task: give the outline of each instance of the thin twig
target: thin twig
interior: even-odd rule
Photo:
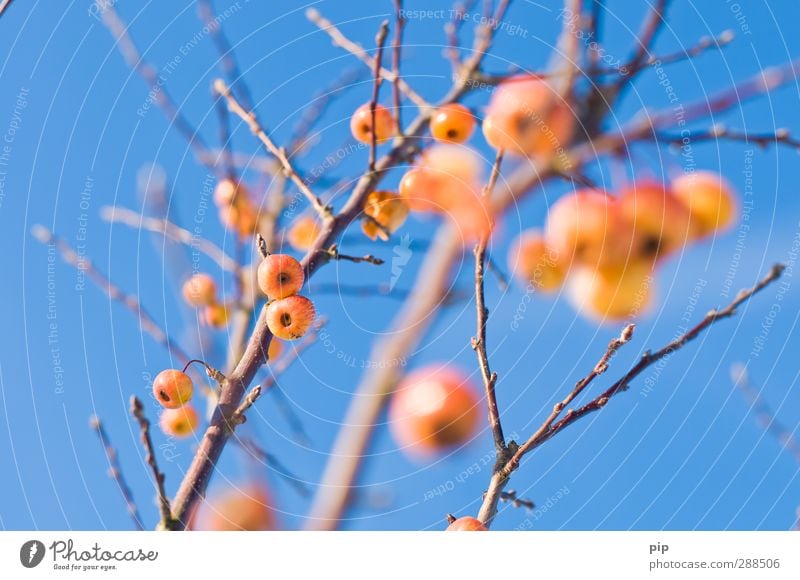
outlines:
[[[138,422],[140,429],[140,438],[146,454],[146,461],[153,475],[161,520],[160,527],[167,530],[172,529],[175,523],[173,519],[169,500],[164,487],[165,476],[160,470],[158,466],[150,433],[150,423],[144,414],[144,409],[140,400],[135,395],[130,398],[130,411],[132,415]]]
[[[740,291],[736,298],[724,308],[717,310],[711,310],[697,325],[662,348],[654,352],[645,352],[637,363],[620,379],[600,395],[585,405],[575,410],[569,411],[537,440],[530,440],[519,449],[516,456],[510,461],[510,465],[516,466],[523,455],[568,426],[587,414],[600,410],[614,396],[628,389],[630,382],[648,367],[678,350],[694,339],[709,327],[718,321],[734,316],[738,307],[758,292],[779,278],[786,267],[781,264],[776,264],[765,277],[750,289]]]
[[[311,132],[335,99],[356,82],[361,76],[360,70],[348,69],[342,73],[341,77],[337,79],[329,86],[315,95],[308,106],[304,108],[300,118],[294,127],[287,148],[293,158],[305,152],[307,148]]]
[[[220,69],[228,81],[229,85],[235,89],[244,107],[249,110],[255,109],[250,90],[241,73],[233,50],[219,22],[216,18],[212,0],[198,0],[198,15],[210,32],[210,36],[217,50],[220,60]]]
[[[340,253],[336,244],[332,244],[327,250],[320,250],[329,256],[331,260],[344,261],[348,261],[356,263],[367,263],[375,265],[383,265],[385,261],[370,254],[360,257],[342,254]]]
[[[273,455],[267,452],[252,438],[239,436],[233,441],[254,458],[271,468],[281,477],[302,497],[309,497],[310,491],[307,485],[295,475],[280,461]]]
[[[486,327],[489,313],[485,304],[484,283],[484,269],[486,249],[490,234],[486,233],[474,248],[475,264],[475,287],[477,331],[476,336],[472,339],[471,344],[476,353],[483,380],[488,410],[489,422],[494,440],[496,457],[499,462],[506,460],[506,445],[496,399],[495,388],[497,380],[497,374],[491,371],[486,348]],[[504,151],[498,150],[489,181],[484,191],[485,197],[490,197],[499,176]]]
[[[350,40],[329,20],[321,15],[319,11],[314,8],[309,8],[306,12],[307,19],[328,34],[335,45],[351,53],[364,63],[370,70],[374,70],[376,59],[372,58],[362,46]],[[380,71],[381,78],[389,82],[397,82],[399,88],[407,98],[416,104],[419,108],[425,109],[431,106],[407,84],[405,80],[396,77],[392,71],[382,67]]]
[[[377,134],[376,111],[378,103],[380,87],[382,83],[382,78],[380,73],[384,46],[388,30],[388,21],[384,21],[381,25],[376,37],[376,44],[377,48],[373,73],[374,75],[372,96],[369,105],[371,120],[371,136],[369,158],[369,171],[374,173],[377,156]],[[398,78],[396,76],[394,85],[397,86]]]
[[[630,73],[619,78],[615,84],[614,91],[615,95],[621,94],[638,72],[644,68],[650,56],[654,41],[666,21],[664,16],[670,0],[657,0],[651,7],[648,16],[644,21],[641,29],[638,35],[637,44],[634,52],[634,56],[629,61],[631,69]]]
[[[31,231],[32,235],[43,244],[55,247],[66,263],[83,273],[112,299],[122,304],[134,313],[140,324],[140,328],[152,336],[154,340],[166,348],[172,356],[184,364],[191,359],[176,342],[172,340],[140,303],[135,295],[125,293],[104,274],[98,270],[88,258],[81,256],[66,242],[41,225],[34,225]]]
[[[400,74],[401,52],[403,32],[406,22],[403,12],[403,0],[393,0],[395,12],[395,26],[394,35],[392,43],[392,72],[394,76],[393,87],[393,94],[394,114],[395,122],[398,132],[402,133],[401,104],[401,100],[400,81],[402,80]]]
[[[686,135],[673,134],[665,132],[657,132],[653,134],[653,140],[658,142],[667,143],[678,146],[683,146],[688,142],[692,142],[726,140],[754,144],[759,147],[766,148],[772,145],[785,145],[795,149],[800,149],[800,139],[792,137],[788,129],[782,128],[778,129],[773,132],[759,133],[748,133],[744,131],[730,129],[720,123],[706,130],[695,132],[689,131]]]
[[[269,152],[277,158],[281,165],[285,174],[294,183],[307,199],[322,220],[328,220],[331,216],[331,210],[313,193],[304,180],[297,172],[288,158],[284,149],[277,146],[266,133],[260,124],[254,112],[246,110],[233,95],[225,82],[221,79],[217,79],[213,85],[217,93],[226,99],[230,110],[239,117],[247,124],[254,135],[259,139]]]
[[[90,426],[96,433],[102,445],[109,467],[108,474],[113,479],[117,486],[125,503],[127,511],[132,520],[136,530],[141,531],[144,529],[142,519],[130,488],[126,481],[120,465],[117,452],[111,443],[103,424],[98,416],[92,416],[90,420]]]
[[[147,84],[150,90],[147,98],[157,104],[164,112],[168,120],[188,142],[198,160],[202,162],[208,159],[207,153],[208,149],[202,137],[183,114],[163,83],[156,68],[144,59],[129,32],[127,24],[121,19],[112,2],[104,2],[101,12],[101,16],[104,23],[116,40],[117,46],[126,62]],[[203,163],[214,170],[214,164]]]
[[[0,1],[0,16],[2,16],[11,3],[12,0],[4,0]]]
[[[515,490],[508,490],[501,493],[500,501],[510,503],[516,508],[524,508],[530,511],[535,508],[535,504],[533,501],[523,498],[519,498]]]
[[[778,421],[774,412],[766,402],[758,389],[751,381],[746,366],[740,363],[731,367],[731,379],[735,386],[739,389],[750,404],[752,409],[755,413],[757,421],[764,430],[770,434],[782,445],[784,450],[788,451],[796,462],[800,466],[800,442],[790,429]]]
[[[166,219],[147,217],[133,210],[117,206],[102,206],[100,210],[100,218],[110,223],[119,223],[135,229],[143,229],[160,234],[172,240],[198,250],[213,260],[223,269],[229,271],[236,271],[237,267],[236,261],[215,244],[202,236],[198,236]]]

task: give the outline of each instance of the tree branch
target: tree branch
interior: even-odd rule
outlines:
[[[132,493],[126,481],[120,465],[117,452],[111,443],[100,418],[96,416],[92,416],[90,420],[90,426],[99,438],[105,454],[109,467],[108,474],[115,482],[125,503],[127,511],[133,522],[135,528],[138,532],[144,530],[142,519]]]
[[[140,428],[140,439],[146,453],[146,461],[150,468],[153,476],[161,519],[159,529],[168,530],[174,529],[176,523],[172,517],[169,500],[165,490],[164,484],[165,476],[160,470],[157,463],[155,455],[154,448],[150,434],[150,423],[144,414],[144,409],[142,403],[136,396],[132,396],[130,402],[130,411],[132,415],[137,421]]]

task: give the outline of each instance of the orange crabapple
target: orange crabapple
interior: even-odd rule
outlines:
[[[313,323],[316,315],[314,305],[308,298],[296,294],[288,297],[271,301],[267,307],[267,324],[269,329],[274,336],[284,340],[294,340],[304,336]]]
[[[417,370],[408,375],[398,387],[390,403],[389,412],[389,427],[397,445],[407,451],[424,455],[441,452],[465,443],[475,434],[480,420],[480,399],[469,379],[455,368],[430,365]]]
[[[671,183],[674,194],[689,210],[693,220],[697,227],[697,237],[705,237],[728,228],[735,222],[738,212],[738,203],[733,189],[727,181],[718,174],[708,171],[701,171],[679,176]]]
[[[364,205],[364,214],[373,220],[362,220],[362,231],[372,240],[379,238],[385,242],[389,239],[389,234],[394,233],[406,220],[409,210],[407,203],[398,194],[387,191],[373,191],[368,195]]]
[[[439,185],[439,181],[431,171],[423,167],[415,167],[406,172],[401,179],[399,186],[399,193],[408,206],[412,211],[425,212],[434,212],[442,209],[434,200]]]
[[[216,301],[216,294],[217,290],[215,281],[210,275],[202,273],[198,273],[193,275],[184,282],[182,289],[182,295],[187,304],[194,307],[208,306]]]
[[[696,236],[694,225],[689,211],[672,193],[666,186],[653,181],[642,181],[623,188],[618,197],[618,204],[621,217],[630,230],[631,237],[630,242],[631,258],[636,259],[640,258],[647,260],[667,256],[682,248],[688,241]]]
[[[204,506],[199,517],[199,527],[204,530],[215,531],[263,531],[275,529],[275,516],[273,511],[271,498],[265,485],[259,482],[245,484],[241,487],[232,487],[211,497]]]
[[[163,432],[168,435],[178,438],[184,438],[190,436],[197,428],[199,424],[199,417],[196,411],[189,403],[178,408],[170,409],[165,409],[162,413],[159,420],[159,424]]]
[[[362,143],[371,144],[372,140],[372,112],[370,104],[368,103],[359,107],[354,113],[351,118],[350,125],[351,133],[356,140]],[[375,110],[375,138],[378,143],[384,142],[391,138],[394,134],[396,129],[394,119],[389,109],[377,103]]]
[[[295,294],[303,287],[305,276],[302,265],[292,256],[285,254],[269,254],[258,266],[257,274],[258,286],[265,295],[271,299],[281,299]]]
[[[447,527],[446,531],[488,531],[488,528],[479,520],[473,517],[465,516],[455,520]]]
[[[462,143],[466,142],[474,131],[476,122],[472,113],[466,106],[456,103],[452,103],[443,106],[436,110],[430,121],[430,129],[433,139],[441,142]]]
[[[482,125],[482,130],[487,141],[492,147],[520,155],[550,158],[560,149],[566,148],[571,140],[575,125],[575,117],[568,103],[561,98],[550,84],[538,77],[521,75],[507,80],[496,88],[489,103]]]
[[[541,230],[532,229],[524,231],[512,242],[508,256],[509,271],[525,284],[529,284],[538,291],[547,292],[554,292],[561,287],[567,275],[567,268],[560,258],[557,250],[549,246]]]
[[[447,207],[446,216],[459,234],[463,242],[468,243],[474,242],[485,236],[490,235],[494,224],[491,205],[488,200],[484,198],[476,188],[469,189],[465,188],[460,197],[459,202]]]
[[[574,307],[582,314],[597,321],[615,323],[631,319],[646,314],[653,301],[654,288],[653,263],[645,261],[632,261],[624,265],[599,269],[579,268],[570,274],[568,285],[568,296]]]
[[[602,267],[624,263],[629,252],[629,243],[630,237],[625,231],[625,225],[620,219],[618,205],[615,199],[604,191],[593,189],[582,189],[562,197],[549,208],[545,226],[545,236],[548,244],[557,251],[567,265],[571,266],[573,262],[591,267]]]
[[[284,349],[284,342],[275,337],[273,337],[270,342],[270,345],[268,349],[268,362],[272,363],[280,357]]]
[[[221,329],[228,325],[230,319],[231,307],[225,304],[215,303],[206,307],[203,312],[203,319],[206,324],[212,328]]]
[[[320,224],[314,217],[306,215],[298,218],[289,228],[287,234],[287,241],[292,248],[298,251],[306,251],[310,249],[321,231]]]
[[[418,166],[426,168],[432,171],[434,175],[451,181],[471,184],[482,182],[483,166],[483,161],[481,157],[475,150],[468,146],[442,143],[434,145],[423,151],[418,160]]]
[[[180,407],[187,403],[192,398],[193,392],[193,383],[190,377],[185,373],[177,369],[167,369],[159,373],[153,382],[152,390],[155,397],[162,406],[168,409],[175,409]]]
[[[218,207],[222,207],[232,205],[237,202],[241,198],[246,196],[246,191],[243,185],[237,183],[233,180],[229,178],[224,178],[218,182],[214,190],[213,195],[214,202]]]
[[[219,218],[222,224],[236,233],[243,238],[251,237],[258,229],[258,214],[251,204],[247,203],[236,203],[238,204],[224,206],[219,208]]]

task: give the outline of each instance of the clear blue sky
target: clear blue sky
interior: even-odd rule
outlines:
[[[89,14],[90,0],[63,2],[15,2],[0,21],[0,138],[8,138],[8,164],[0,166],[0,238],[5,276],[0,288],[0,529],[128,529],[130,523],[88,420],[94,412],[102,416],[148,524],[157,519],[150,484],[126,402],[132,393],[147,396],[147,379],[172,364],[167,353],[137,326],[136,318],[57,259],[50,265],[47,250],[28,233],[35,223],[53,228],[141,301],[186,350],[219,364],[222,333],[200,348],[195,317],[175,297],[174,279],[184,275],[191,257],[170,245],[172,261],[165,267],[163,240],[100,220],[103,205],[141,208],[136,186],[137,171],[153,161],[164,167],[171,185],[170,210],[175,221],[191,225],[206,174],[158,109],[141,111],[149,90],[121,59],[107,30]],[[648,394],[641,379],[605,409],[529,456],[510,486],[542,507],[534,513],[505,508],[496,520],[496,529],[788,529],[800,500],[798,466],[771,436],[766,435],[729,379],[730,364],[743,360],[781,421],[792,430],[800,425],[798,293],[793,277],[784,296],[772,288],[645,378],[653,382]],[[668,341],[688,311],[695,320],[764,273],[772,262],[787,259],[800,228],[799,167],[796,151],[728,143],[696,145],[692,152],[696,167],[722,171],[741,192],[752,170],[753,201],[748,230],[738,230],[689,251],[659,272],[659,306],[641,322],[634,343],[616,358],[602,385],[621,373],[642,350]],[[319,479],[329,445],[370,350],[367,339],[385,330],[398,303],[386,298],[315,295],[318,311],[329,318],[328,339],[356,362],[351,368],[317,345],[280,382],[311,438],[308,445],[295,444],[272,396],[262,398],[246,427],[289,468],[311,484]],[[517,287],[504,292],[490,284],[492,362],[501,377],[497,390],[507,431],[524,438],[538,424],[561,392],[590,369],[617,328],[597,326],[576,316],[565,300],[536,299],[517,332],[508,329],[523,295]],[[301,2],[218,2],[217,9],[232,9],[224,23],[263,119],[279,142],[287,138],[303,107],[345,68],[359,65],[304,19]],[[674,2],[657,45],[660,55],[694,44],[701,36],[731,29],[737,36],[731,47],[667,69],[667,80],[681,103],[689,103],[800,54],[800,42],[793,26],[800,14],[793,2]],[[488,430],[469,448],[431,466],[410,462],[395,450],[387,432],[378,433],[348,529],[438,529],[448,511],[460,515],[476,512],[489,472],[462,475],[492,447]],[[191,2],[117,2],[147,58],[162,69],[165,85],[209,143],[217,143],[217,120],[208,89],[216,73],[214,46],[202,32]],[[541,71],[557,34],[559,1],[513,2],[507,21],[520,27],[501,32],[487,68],[501,72],[509,63]],[[441,58],[443,19],[435,14],[408,21],[405,76],[427,99],[436,100],[448,87],[449,64]],[[468,342],[474,327],[474,305],[465,301],[450,308],[440,318],[409,366],[447,359],[472,372],[477,368]],[[740,106],[716,119],[755,133],[783,126],[800,132],[798,85],[792,84],[767,97]],[[391,2],[320,2],[316,6],[356,41],[369,45]],[[351,90],[321,119],[322,142],[303,163],[309,168],[347,140],[347,115],[370,94],[366,79]],[[608,54],[625,60],[644,9],[638,3],[610,1],[604,40]],[[515,228],[541,225],[547,206],[565,190],[558,183],[518,208],[499,233],[492,249],[501,262]],[[623,121],[643,107],[667,107],[669,95],[653,71],[646,72],[618,112]],[[388,283],[389,271],[341,262],[321,270],[315,283]],[[297,528],[309,504],[270,471],[258,468],[270,478],[284,527]],[[643,144],[635,150],[636,175],[680,171],[687,158]],[[159,449],[169,491],[174,491],[193,451],[191,442]],[[237,449],[228,449],[211,490],[254,469]],[[202,225],[203,233],[232,252],[230,239],[210,214]],[[349,156],[334,172],[336,177],[353,175],[367,163],[364,151]],[[251,135],[239,126],[234,145],[246,155],[258,151]],[[423,256],[416,251],[396,286],[407,289]],[[413,221],[406,230],[420,244],[430,237],[430,223]],[[449,2],[408,1],[408,8],[449,9]],[[456,282],[470,289],[469,261]],[[487,158],[492,154],[478,135],[473,142]],[[477,109],[485,104],[486,94],[467,99]],[[393,243],[373,251],[388,258]],[[169,443],[156,431],[157,446]],[[764,350],[752,352],[763,337]]]

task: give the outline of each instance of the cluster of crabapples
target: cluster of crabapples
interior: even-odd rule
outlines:
[[[613,321],[630,318],[643,313],[652,302],[655,270],[666,258],[679,252],[687,245],[709,237],[731,226],[737,217],[737,199],[731,187],[719,175],[709,172],[697,172],[680,176],[668,184],[652,181],[640,181],[624,187],[615,195],[596,189],[579,190],[560,198],[549,210],[543,231],[536,229],[524,231],[511,246],[508,265],[520,280],[541,292],[555,292],[565,285],[569,299],[579,311],[594,319]]]
[[[551,207],[543,230],[525,230],[512,245],[508,264],[522,281],[538,291],[551,292],[566,286],[568,298],[579,311],[593,319],[615,321],[643,313],[653,300],[655,269],[664,259],[692,243],[713,235],[730,226],[737,217],[737,199],[732,189],[721,177],[708,171],[683,175],[667,185],[653,180],[633,182],[615,194],[593,189],[580,190],[562,198]],[[409,211],[438,214],[450,218],[466,242],[489,235],[493,226],[492,206],[482,191],[484,162],[475,150],[466,145],[476,129],[476,116],[464,105],[453,103],[438,108],[430,118],[430,134],[435,144],[423,150],[413,166],[401,178],[397,193],[382,191],[370,193],[365,204],[362,226],[369,238],[384,238],[402,225]],[[516,75],[495,87],[480,125],[486,142],[498,151],[558,169],[569,164],[567,149],[576,128],[576,118],[569,104],[548,81],[534,75]],[[360,106],[351,118],[352,137],[363,143],[373,143],[383,143],[397,134],[397,123],[391,111],[380,104]],[[312,230],[308,221],[296,224],[293,239],[301,238],[301,232]]]

